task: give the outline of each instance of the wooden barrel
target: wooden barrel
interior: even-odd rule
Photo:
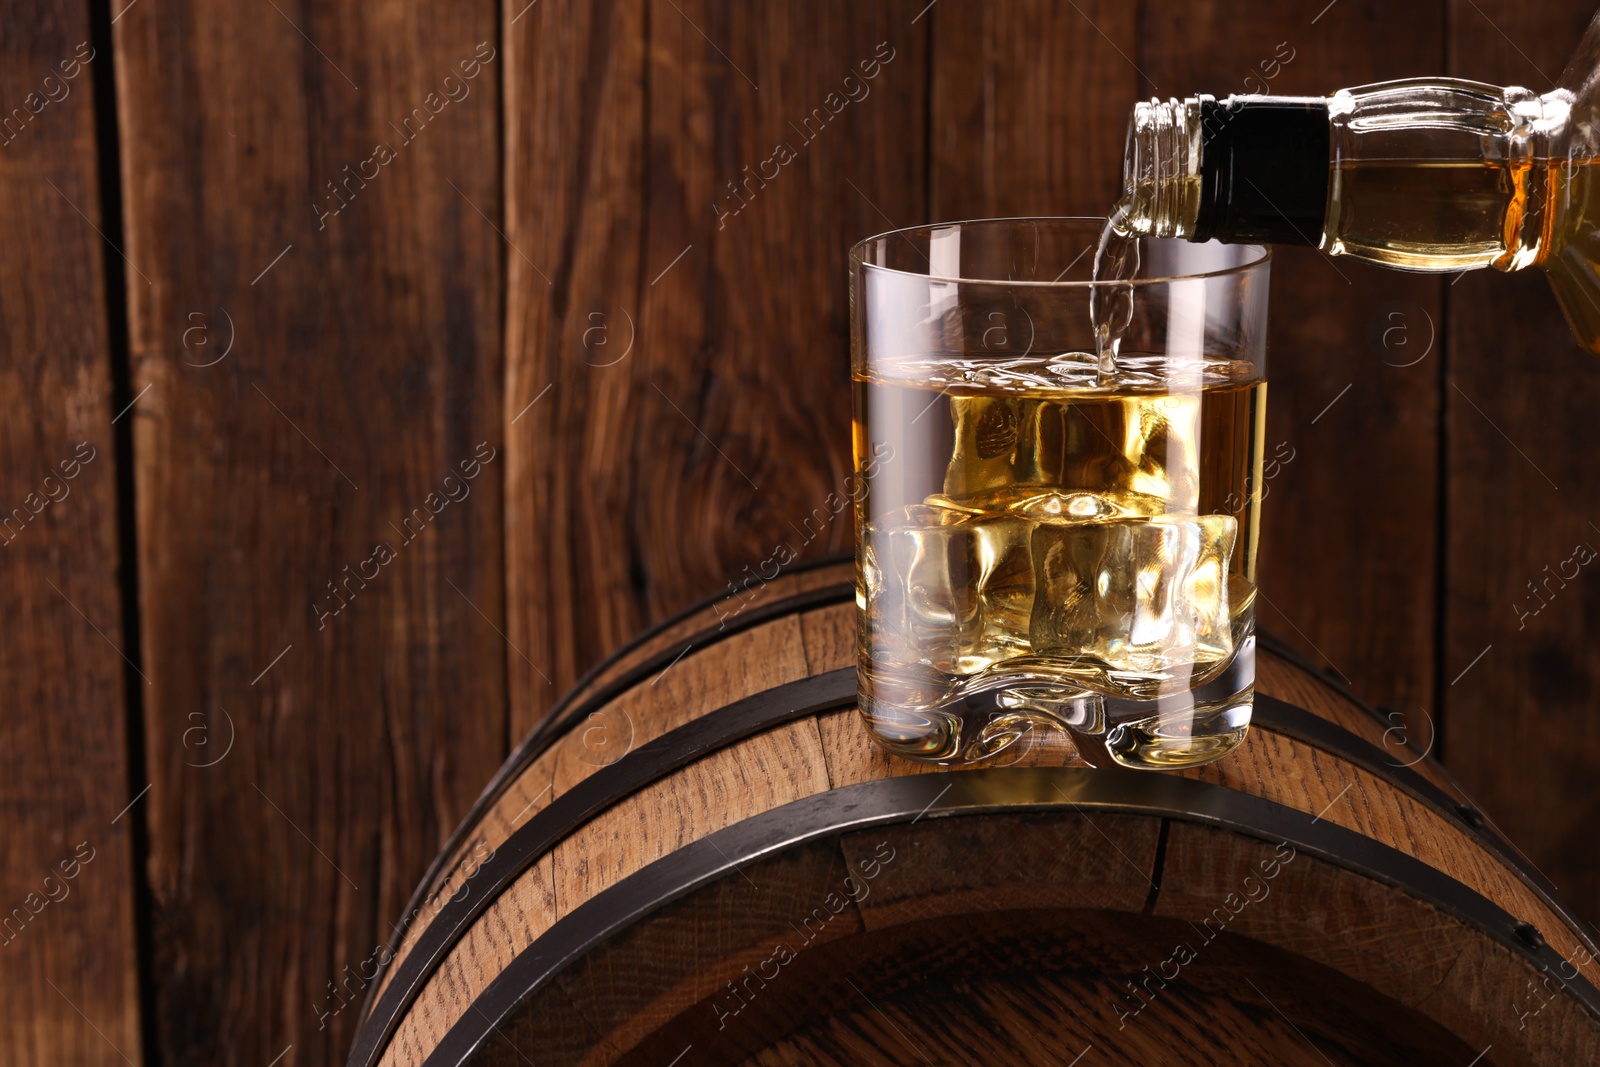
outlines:
[[[1220,763],[1177,775],[1083,766],[1060,744],[1022,745],[977,769],[944,769],[889,758],[872,746],[855,719],[855,600],[849,561],[827,561],[700,606],[666,623],[592,672],[502,768],[417,891],[368,999],[350,1065],[536,1065],[1185,1063],[1570,1065],[1600,1062],[1600,1008],[1593,937],[1443,771],[1389,721],[1270,641],[1261,642],[1254,726],[1241,749]]]

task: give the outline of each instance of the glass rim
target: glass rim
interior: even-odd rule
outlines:
[[[851,246],[849,255],[852,263],[871,270],[950,284],[1017,286],[1048,288],[1079,289],[1106,286],[1142,286],[1238,275],[1271,263],[1272,247],[1254,242],[1244,242],[1230,247],[1256,250],[1259,254],[1247,262],[1211,271],[1124,280],[1042,281],[952,276],[907,270],[867,262],[861,254],[872,243],[897,236],[905,237],[949,227],[975,226],[999,223],[1093,223],[1104,226],[1106,216],[1015,216],[1011,217],[993,217],[922,224],[891,229],[863,238]],[[1179,238],[1154,238],[1158,240],[1183,240]]]

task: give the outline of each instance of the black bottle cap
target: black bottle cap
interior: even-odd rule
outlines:
[[[1326,216],[1330,160],[1330,129],[1327,99],[1318,97],[1233,96],[1221,101],[1208,97],[1200,98],[1201,132],[1200,198],[1194,240],[1216,239],[1224,242],[1319,245]]]

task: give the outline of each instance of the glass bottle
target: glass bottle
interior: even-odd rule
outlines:
[[[1586,348],[1600,355],[1600,20],[1597,15],[1555,90],[1540,95],[1524,89],[1449,78],[1408,79],[1339,90],[1328,97],[1206,96],[1139,103],[1131,116],[1124,165],[1124,192],[1114,224],[1123,233],[1204,240],[1314,245],[1323,251],[1415,271],[1455,272],[1489,266],[1508,272],[1539,266],[1548,277],[1573,333]]]

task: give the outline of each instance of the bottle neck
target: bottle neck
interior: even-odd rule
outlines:
[[[1123,227],[1141,235],[1239,243],[1319,244],[1328,205],[1330,138],[1328,101],[1324,98],[1233,96],[1220,101],[1207,95],[1186,99],[1137,103],[1131,118],[1124,163]]]
[[[1141,236],[1193,239],[1197,217],[1201,166],[1200,102],[1199,98],[1142,101],[1134,105],[1125,146],[1123,194],[1117,207],[1117,221],[1121,230]]]

